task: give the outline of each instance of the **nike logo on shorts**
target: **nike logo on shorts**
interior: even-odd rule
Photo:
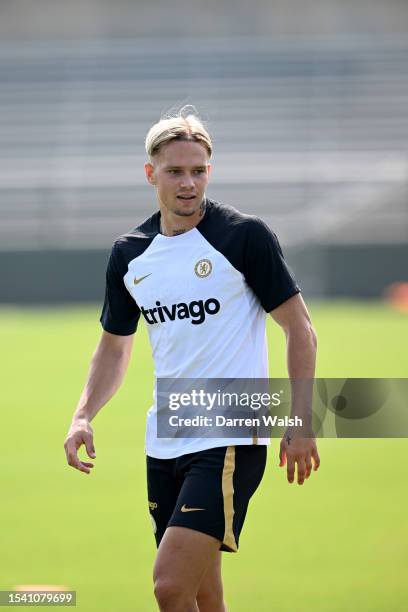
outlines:
[[[181,512],[186,512],[199,511],[203,511],[206,509],[202,508],[194,508],[186,507],[185,503],[181,508]]]

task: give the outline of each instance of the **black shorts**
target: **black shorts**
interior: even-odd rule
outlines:
[[[148,503],[157,545],[158,547],[167,527],[172,526],[180,526],[196,530],[214,537],[221,541],[220,550],[234,552],[238,550],[239,539],[250,499],[260,484],[266,466],[267,449],[266,445],[240,445],[214,448],[181,456],[173,459],[158,459],[147,456]]]

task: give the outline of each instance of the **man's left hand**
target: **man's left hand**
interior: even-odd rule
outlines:
[[[287,463],[287,478],[289,483],[293,483],[295,476],[295,467],[297,462],[297,481],[299,485],[303,484],[305,479],[309,477],[313,468],[315,472],[320,467],[320,460],[315,439],[310,437],[308,438],[296,437],[298,438],[292,438],[290,433],[286,433],[282,439],[280,445],[280,450],[279,455],[280,461],[279,466],[284,467]]]

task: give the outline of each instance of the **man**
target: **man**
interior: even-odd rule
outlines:
[[[89,474],[94,464],[78,460],[77,451],[83,443],[90,457],[95,457],[91,420],[117,390],[127,369],[138,319],[143,315],[148,329],[155,365],[155,378],[266,378],[268,374],[264,313],[269,313],[286,333],[288,370],[291,379],[311,380],[314,376],[316,339],[307,310],[291,273],[284,260],[277,238],[261,220],[210,200],[205,195],[210,173],[211,138],[197,117],[180,115],[162,120],[150,129],[146,139],[146,148],[149,159],[145,166],[147,181],[155,187],[160,210],[133,231],[120,237],[113,246],[107,270],[106,296],[101,318],[104,331],[92,360],[89,377],[75,413],[65,444],[68,464]],[[267,439],[245,438],[162,438],[157,435],[157,401],[147,417],[146,443],[149,507],[158,548],[154,571],[154,591],[161,612],[225,612],[221,574],[221,551],[236,552],[249,501],[261,481],[265,468]],[[296,463],[298,484],[302,483],[320,463],[314,437],[298,437],[288,431],[280,445],[280,466],[287,464],[287,480],[293,483]]]

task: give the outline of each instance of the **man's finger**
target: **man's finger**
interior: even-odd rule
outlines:
[[[309,478],[312,470],[311,454],[307,452],[305,461],[306,465],[306,478]]]
[[[279,466],[282,467],[285,465],[286,461],[286,451],[282,442],[280,446],[279,457],[280,461]]]
[[[67,460],[69,465],[73,467],[79,467],[80,463],[80,461],[78,457],[76,452],[72,451],[69,451],[67,455]]]
[[[302,455],[297,461],[297,481],[299,485],[302,485],[304,482],[306,474],[306,464],[305,459]]]
[[[89,469],[93,467],[93,464],[88,463],[80,461],[77,456],[71,463],[68,464],[82,472],[89,473],[90,473],[91,469]]]
[[[86,473],[90,473],[91,472],[91,468],[95,467],[94,466],[92,463],[79,461],[80,467],[78,467],[79,470]]]
[[[289,455],[287,457],[287,478],[289,483],[291,483],[294,481],[295,467],[295,460],[293,456]]]
[[[80,470],[82,470],[82,465],[76,453],[70,453],[68,455],[68,463],[70,466]]]
[[[75,450],[69,445],[65,448],[67,459],[68,465],[78,470],[86,473],[90,473],[90,468],[93,467],[93,464],[85,462],[81,462],[77,454],[76,449]]]
[[[84,435],[84,441],[87,453],[89,457],[94,458],[96,457],[96,454],[93,441],[93,436],[90,434],[86,434],[88,435]]]
[[[65,442],[64,447],[65,452],[67,461],[69,464],[69,461],[72,455],[76,455],[76,449],[75,445],[72,444],[72,442]]]
[[[318,453],[317,448],[313,448],[311,452],[314,462],[314,468],[315,472],[319,467],[320,465],[320,458]]]

